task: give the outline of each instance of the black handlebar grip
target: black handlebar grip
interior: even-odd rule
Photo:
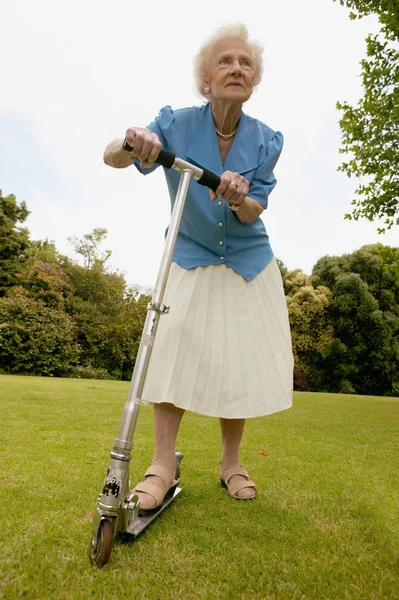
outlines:
[[[174,153],[168,151],[162,150],[161,150],[155,162],[167,169],[171,168],[175,162],[176,156]]]
[[[209,188],[215,192],[218,187],[219,187],[220,183],[220,177],[215,174],[212,172],[204,168],[203,170],[203,174],[199,180],[198,179],[198,183]]]

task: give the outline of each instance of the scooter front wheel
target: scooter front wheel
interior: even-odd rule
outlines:
[[[112,550],[114,534],[114,527],[110,520],[106,519],[102,519],[99,528],[96,543],[94,547],[92,546],[90,550],[90,555],[91,559],[98,568],[102,568],[108,563]]]

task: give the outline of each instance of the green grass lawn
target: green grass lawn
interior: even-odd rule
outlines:
[[[0,513],[0,598],[55,599],[251,599],[399,599],[399,457],[399,399],[320,394],[296,393],[293,410],[247,422],[241,458],[258,487],[258,499],[244,504],[230,499],[218,483],[220,442],[218,420],[186,413],[181,429],[178,447],[186,456],[182,464],[182,494],[132,545],[116,538],[109,564],[102,571],[91,565],[88,558],[92,519],[129,386],[123,382],[0,376],[0,452],[1,460]],[[152,409],[143,405],[134,441],[131,479],[140,479],[149,464],[152,453]]]

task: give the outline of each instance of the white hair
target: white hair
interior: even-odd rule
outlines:
[[[205,99],[209,102],[209,94],[205,93],[204,89],[206,85],[205,81],[209,73],[210,67],[210,62],[214,48],[221,40],[233,38],[243,41],[248,47],[252,56],[254,75],[253,85],[254,87],[260,83],[263,71],[263,63],[262,59],[263,47],[259,42],[253,40],[249,41],[248,31],[245,25],[240,23],[227,25],[220,27],[201,47],[194,59],[194,74],[197,92]]]

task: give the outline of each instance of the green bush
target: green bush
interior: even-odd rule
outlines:
[[[75,340],[76,328],[71,318],[63,311],[48,307],[42,301],[29,298],[20,290],[16,289],[11,295],[0,300],[0,369],[7,373],[22,373],[34,375],[61,376],[67,374],[71,367],[76,364],[79,354],[79,347]]]
[[[341,383],[339,391],[340,394],[354,394],[357,392],[356,391],[350,381],[349,381],[345,379],[341,381]]]
[[[112,377],[106,369],[100,368],[94,368],[92,365],[84,366],[79,365],[71,368],[68,374],[68,376],[72,378],[83,379],[98,379],[102,380],[111,379],[115,379],[115,377]]]

